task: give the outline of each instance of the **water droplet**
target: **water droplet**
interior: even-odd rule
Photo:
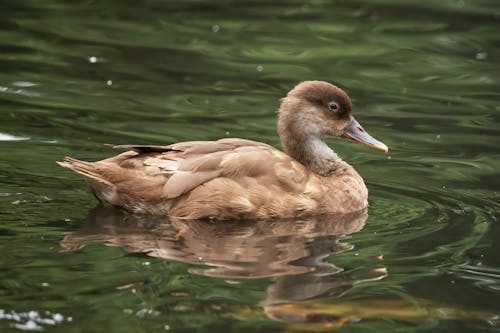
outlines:
[[[441,137],[440,134],[436,135],[437,140],[438,139],[442,138]]]
[[[262,65],[258,65],[256,68],[256,69],[258,72],[262,72],[264,68]]]
[[[170,326],[167,324],[168,325],[164,325],[164,329],[166,330],[170,330]]]
[[[389,160],[393,158],[391,156],[387,156],[387,160],[388,158]]]
[[[216,33],[220,30],[220,26],[218,25],[213,25],[212,28],[212,32]]]
[[[225,133],[226,136],[230,134],[229,130],[228,132],[227,130]]]
[[[96,63],[97,61],[97,57],[93,56],[89,57],[89,62],[92,63]]]
[[[44,281],[41,285],[44,287],[48,287],[49,285],[49,283],[45,282]]]
[[[28,316],[30,319],[34,319],[39,317],[39,315],[37,311],[32,310],[28,312]]]
[[[485,52],[478,52],[475,57],[478,60],[485,60],[488,56],[489,55]]]
[[[107,80],[106,84],[109,86],[111,86],[113,84],[112,80]]]
[[[64,316],[59,313],[57,313],[53,315],[53,319],[57,322],[59,322],[63,321],[64,317]]]

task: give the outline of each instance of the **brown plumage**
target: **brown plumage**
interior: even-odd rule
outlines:
[[[93,193],[102,202],[124,208],[132,212],[169,216],[188,219],[211,218],[222,220],[304,216],[355,212],[367,206],[367,189],[361,177],[352,167],[340,159],[323,141],[324,137],[343,137],[386,151],[387,147],[367,134],[352,116],[350,101],[346,93],[334,85],[320,81],[305,81],[296,86],[281,102],[278,120],[278,131],[284,148],[284,152],[263,143],[243,139],[231,138],[214,141],[198,141],[178,143],[166,146],[144,146],[124,145],[115,147],[130,150],[117,156],[96,162],[86,162],[67,157],[59,164],[84,176],[88,182]]]

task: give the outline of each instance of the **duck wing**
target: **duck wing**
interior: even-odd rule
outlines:
[[[162,175],[167,178],[163,190],[163,198],[168,199],[176,198],[215,178],[231,175],[242,171],[241,166],[234,163],[234,158],[239,156],[244,159],[239,161],[245,164],[247,169],[252,167],[248,161],[249,154],[254,156],[258,160],[258,155],[275,149],[265,144],[253,141],[241,139],[223,139],[216,141],[195,141],[178,143],[167,146],[117,146],[118,148],[129,149],[140,154],[134,157],[135,160],[139,159],[143,165],[136,165],[135,168],[150,167],[159,168],[149,172],[157,176]]]
[[[175,199],[203,184],[218,177],[233,177],[238,174],[250,175],[261,172],[263,167],[262,162],[267,159],[272,158],[274,152],[282,153],[268,145],[253,141],[241,139],[223,139],[216,141],[195,141],[178,143],[166,146],[126,145],[115,146],[116,148],[130,150],[116,156],[98,162],[86,162],[67,157],[60,165],[70,169],[84,176],[90,184],[93,193],[102,201],[132,210],[150,212],[146,207],[149,203],[164,202],[169,199]],[[140,205],[141,209],[136,208],[138,203],[148,203]]]

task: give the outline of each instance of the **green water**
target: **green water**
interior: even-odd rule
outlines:
[[[499,216],[500,14],[499,1],[216,1],[3,1],[0,13],[0,332],[42,329],[49,332],[286,332],[292,331],[393,332],[500,332],[500,235]],[[363,176],[371,193],[368,214],[320,219],[215,224],[183,222],[132,216],[97,206],[80,177],[54,164],[66,155],[92,161],[117,153],[103,144],[166,144],[179,141],[242,137],[280,146],[274,125],[278,100],[298,82],[310,79],[328,80],[344,88],[352,97],[356,118],[373,136],[390,146],[388,154],[336,139],[328,143]]]

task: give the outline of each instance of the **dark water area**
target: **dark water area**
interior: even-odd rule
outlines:
[[[0,331],[101,332],[317,332],[337,330],[343,332],[500,332],[499,120],[500,116],[500,4],[496,1],[217,1],[3,1],[0,9]],[[80,177],[54,164],[67,155],[86,160],[97,160],[117,153],[104,144],[168,144],[180,141],[242,137],[281,147],[275,126],[279,99],[298,82],[313,79],[336,83],[351,95],[355,117],[373,136],[390,146],[387,154],[342,140],[328,140],[329,145],[362,175],[370,192],[368,211],[346,216],[268,221],[190,222],[131,215],[97,205]]]

